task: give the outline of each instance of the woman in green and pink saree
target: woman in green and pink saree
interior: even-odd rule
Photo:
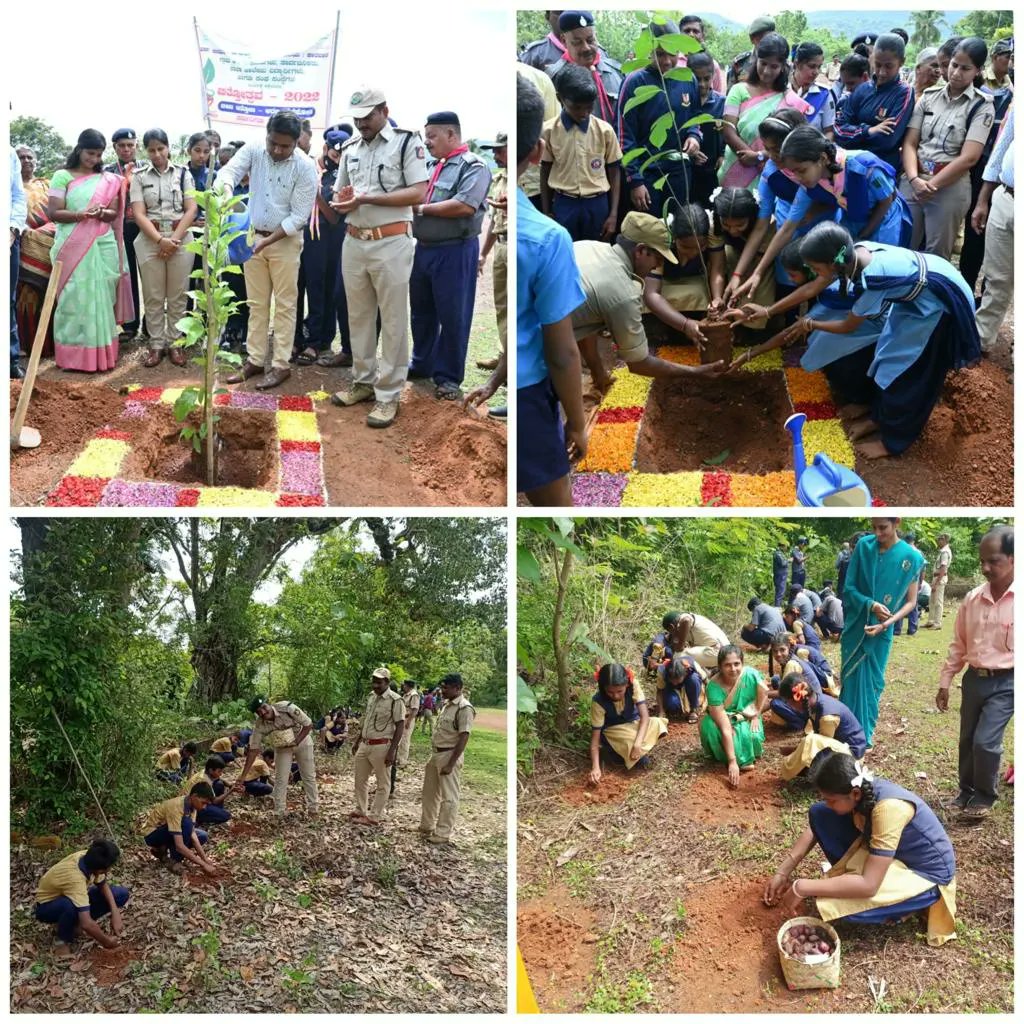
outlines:
[[[54,320],[55,363],[63,369],[91,372],[114,369],[118,354],[118,324],[131,321],[134,313],[123,243],[124,178],[101,170],[106,141],[104,135],[92,129],[82,132],[65,165],[50,181],[48,213],[57,226],[51,254],[52,264],[61,263]]]
[[[782,109],[793,108],[809,117],[814,108],[794,92],[789,84],[789,45],[785,38],[774,32],[766,35],[760,40],[746,81],[738,82],[729,90],[724,109],[723,132],[727,147],[718,178],[722,187],[738,187],[756,190],[767,156],[757,129],[763,120]]]
[[[911,612],[917,602],[917,582],[924,560],[920,551],[898,537],[899,518],[875,518],[871,520],[872,533],[862,537],[855,548],[849,564],[843,595],[845,621],[841,639],[841,701],[849,707],[863,727],[868,747],[871,747],[885,680],[885,671],[892,643],[893,625]]]

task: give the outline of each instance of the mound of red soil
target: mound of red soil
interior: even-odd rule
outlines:
[[[197,869],[188,871],[182,876],[186,885],[196,888],[203,888],[218,887],[222,885],[230,885],[234,881],[231,871],[219,866],[216,875],[210,876]]]
[[[141,958],[141,952],[129,945],[122,944],[113,949],[96,948],[89,951],[88,957],[91,962],[91,970],[99,986],[108,987],[124,979],[131,964]]]
[[[621,803],[631,789],[643,776],[642,769],[629,773],[622,771],[608,771],[603,773],[600,783],[595,786],[589,780],[589,770],[573,778],[560,793],[561,798],[573,806],[584,806],[594,804]]]
[[[229,835],[231,839],[236,839],[250,836],[261,832],[262,828],[254,822],[244,822],[235,820],[231,823]]]
[[[707,770],[699,773],[682,797],[688,813],[695,821],[717,825],[738,825],[744,828],[752,828],[769,816],[777,818],[785,803],[781,793],[781,782],[777,773],[757,764],[751,772],[741,772],[739,787],[734,790],[729,784],[725,766],[716,763]]]

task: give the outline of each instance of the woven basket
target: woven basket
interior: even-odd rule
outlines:
[[[796,917],[785,922],[778,931],[776,941],[784,978],[790,990],[838,988],[840,983],[840,941],[838,935],[830,925],[815,917]],[[833,953],[822,963],[809,964],[791,956],[783,950],[782,943],[785,934],[793,927],[799,925],[808,925],[824,931],[828,936],[834,947]]]
[[[295,731],[292,729],[282,729],[269,733],[266,737],[266,742],[269,747],[276,749],[290,747],[294,746],[295,740]]]

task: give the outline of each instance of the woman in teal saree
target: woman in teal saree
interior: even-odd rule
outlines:
[[[893,625],[911,612],[917,602],[917,582],[924,559],[920,552],[898,536],[899,518],[873,518],[872,533],[858,541],[851,558],[843,593],[845,623],[841,638],[842,666],[841,670],[842,690],[840,699],[848,706],[863,726],[867,743],[871,747],[885,680],[885,671],[892,643]]]

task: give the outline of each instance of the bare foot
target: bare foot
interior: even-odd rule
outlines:
[[[871,440],[855,445],[855,452],[862,457],[866,459],[877,459],[889,457],[890,453],[880,440]]]
[[[868,415],[872,411],[869,406],[861,404],[849,404],[841,407],[839,410],[840,415],[846,419],[859,419]]]
[[[69,943],[58,943],[55,948],[54,952],[56,957],[61,959],[65,959],[73,957],[74,953]]]
[[[848,435],[852,441],[862,440],[877,432],[879,426],[867,416],[858,420],[851,422],[848,427]]]

